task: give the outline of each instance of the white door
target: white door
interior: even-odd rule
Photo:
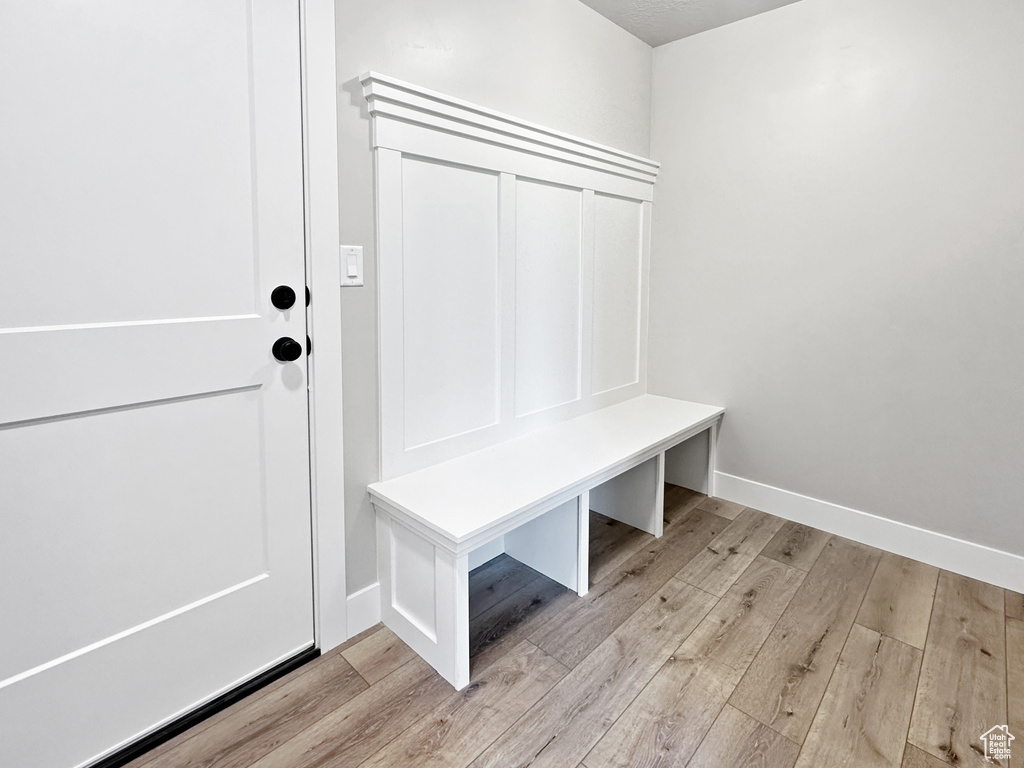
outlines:
[[[35,0],[0,3],[0,766],[59,768],[86,764],[313,644],[304,286],[302,164],[298,0],[88,0]],[[295,362],[280,362],[271,354],[275,339],[299,340],[302,354]],[[271,305],[271,291],[282,284],[300,295],[293,309],[283,311]]]

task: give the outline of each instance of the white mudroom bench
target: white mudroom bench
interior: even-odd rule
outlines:
[[[708,492],[714,472],[717,431],[724,408],[644,394],[463,456],[369,486],[368,490],[376,512],[382,621],[458,690],[469,684],[469,564],[472,551],[501,539],[505,553],[584,596],[588,587],[588,525],[590,508],[659,537],[662,533],[665,451],[708,429]]]

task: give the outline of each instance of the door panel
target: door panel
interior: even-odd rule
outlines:
[[[290,285],[301,297],[304,277],[298,0],[149,3],[126,1],[4,3],[0,15],[0,294],[0,617],[0,763],[29,768],[85,765],[313,644],[306,359],[284,364],[272,358],[271,345],[280,335],[305,340],[305,307],[280,312],[268,300],[275,285]]]
[[[290,318],[254,315],[201,319],[187,318],[153,322],[33,328],[0,329],[0,339],[6,359],[0,370],[0,423],[8,424],[219,391],[226,391],[241,386],[260,385],[278,366],[270,351],[274,337],[269,328],[282,335],[297,331],[303,318]],[[247,363],[253,370],[246,380],[239,373]]]
[[[238,314],[252,311],[255,297],[251,255],[254,242],[252,100],[248,84],[251,66],[248,4],[241,0],[213,3],[50,2],[3,4],[0,67],[7,107],[0,116],[0,131],[14,151],[4,153],[4,179],[18,179],[19,189],[5,201],[5,248],[36,256],[12,263],[13,279],[0,285],[0,310],[20,327]],[[177,267],[185,255],[206,254],[183,271]],[[39,226],[43,214],[50,214],[50,226]]]
[[[35,641],[0,657],[0,679],[4,679],[162,615],[267,572],[265,514],[261,494],[263,474],[259,424],[259,391],[244,391],[56,420],[0,432],[0,455],[12,458],[0,489],[0,509],[14,508],[25,499],[33,501],[32,515],[12,515],[0,545],[0,562],[14,562],[23,549],[31,552],[38,577],[13,589],[0,590],[0,615],[13,627],[30,627]],[[82,542],[103,542],[103,556],[84,546]],[[153,444],[188,447],[170,452],[153,451]],[[64,605],[62,612],[40,611],[39,606]],[[231,457],[231,472],[223,471],[224,457]]]

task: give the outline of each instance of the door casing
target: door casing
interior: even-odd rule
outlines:
[[[306,204],[306,239],[307,277],[313,298],[308,311],[310,334],[317,346],[309,359],[311,483],[313,533],[315,644],[325,653],[348,639],[345,551],[341,322],[339,240],[339,193],[337,115],[336,24],[334,0],[300,0],[303,113],[303,157]]]

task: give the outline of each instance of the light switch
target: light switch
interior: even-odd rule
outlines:
[[[363,246],[340,246],[341,270],[341,286],[363,286]]]

